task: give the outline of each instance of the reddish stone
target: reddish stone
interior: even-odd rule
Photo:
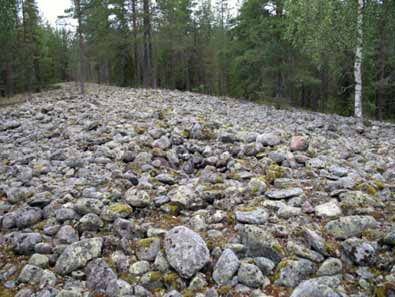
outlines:
[[[291,140],[291,142],[290,147],[291,151],[302,151],[307,150],[308,146],[308,140],[306,137],[302,136],[293,136]]]

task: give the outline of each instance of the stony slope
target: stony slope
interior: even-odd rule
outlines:
[[[393,125],[375,122],[364,130],[356,130],[353,119],[307,112],[278,110],[266,106],[190,93],[160,90],[135,90],[89,85],[89,95],[81,98],[72,84],[65,84],[63,89],[37,95],[33,102],[0,109],[0,296],[32,296],[36,297],[119,296],[288,296],[296,297],[395,296],[395,129]]]

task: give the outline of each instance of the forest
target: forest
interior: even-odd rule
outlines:
[[[80,81],[82,89],[85,81],[118,86],[173,89],[240,98],[271,104],[277,107],[298,107],[315,111],[351,116],[364,117],[369,119],[386,120],[395,120],[395,0],[246,0],[241,3],[238,12],[231,8],[235,5],[227,0],[156,0],[70,0],[70,7],[59,20],[57,27],[53,26],[41,19],[36,0],[0,0],[0,92],[3,97],[23,92],[29,94],[45,89],[58,82],[71,81]]]

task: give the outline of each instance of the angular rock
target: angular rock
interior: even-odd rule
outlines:
[[[311,274],[315,272],[316,267],[311,261],[304,259],[297,260],[283,260],[279,265],[278,279],[273,283],[280,286],[291,287],[291,288],[295,287],[302,281],[307,279]]]
[[[102,238],[94,238],[90,239],[85,239],[74,243],[66,247],[66,248],[57,260],[55,267],[55,271],[61,275],[65,275],[77,269],[85,266],[87,262],[91,260],[100,256],[101,254],[103,242]]]
[[[239,268],[240,264],[239,258],[237,256],[233,251],[229,249],[225,249],[215,265],[213,273],[213,278],[215,282],[219,285],[224,285],[228,284],[236,273]]]
[[[330,202],[322,204],[319,205],[314,208],[315,212],[315,214],[319,217],[335,218],[338,217],[342,214],[342,210],[341,209],[338,205],[336,200],[334,199],[333,198]]]
[[[238,280],[242,284],[252,288],[256,288],[263,287],[267,286],[270,282],[268,278],[264,276],[257,266],[252,264],[245,263],[241,263],[240,267],[237,274]]]
[[[376,220],[371,216],[347,216],[345,217],[341,217],[340,219],[332,221],[326,224],[325,229],[328,234],[338,239],[344,239],[355,236],[360,236],[365,229],[372,228],[376,228],[377,224]]]
[[[200,236],[200,235],[189,229],[183,226],[176,226],[167,233],[164,241],[166,256],[169,263],[183,278],[190,278],[203,268],[210,260],[209,251],[204,241]]]
[[[264,257],[268,258],[276,263],[280,262],[284,255],[284,251],[278,241],[274,238],[272,234],[268,232],[263,229],[253,225],[245,225],[244,229],[241,235],[242,241],[246,248],[246,252],[248,256],[257,257]]]

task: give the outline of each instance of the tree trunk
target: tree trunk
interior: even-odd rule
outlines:
[[[379,82],[376,88],[375,116],[376,120],[383,120],[383,103],[384,91],[385,69],[385,62],[387,58],[387,41],[386,26],[388,11],[387,5],[388,1],[384,0],[382,2],[382,8],[385,15],[381,18],[380,25],[380,45],[378,61],[379,65],[379,73],[378,78]]]
[[[28,100],[30,101],[32,98],[32,67],[33,69],[32,62],[30,56],[31,41],[29,39],[28,32],[27,15],[25,4],[26,6],[25,1],[23,1],[21,7],[22,7],[23,29],[23,42],[25,49],[25,58],[26,58],[24,71],[25,77],[25,90],[28,94]]]
[[[5,85],[6,95],[8,96],[12,96],[13,94],[12,76],[12,66],[10,62],[7,62],[5,66]]]
[[[141,77],[140,62],[139,58],[138,41],[137,37],[138,31],[137,21],[136,0],[131,0],[130,2],[132,10],[132,26],[133,34],[134,62],[134,76],[135,84],[137,85],[141,85]]]
[[[145,88],[149,88],[152,87],[153,83],[152,74],[151,50],[152,46],[151,44],[151,40],[150,15],[150,1],[148,0],[143,0],[143,5],[144,15],[143,19],[144,33],[144,41],[143,64],[143,83]]]
[[[358,5],[357,28],[357,34],[355,60],[354,68],[355,86],[355,108],[354,112],[355,116],[358,120],[358,122],[362,123],[362,76],[362,61],[363,39],[363,12],[364,4],[363,0],[358,0]]]
[[[82,16],[81,5],[80,0],[74,0],[77,15],[78,25],[78,30],[77,30],[79,38],[79,49],[80,69],[79,73],[80,91],[83,96],[85,93],[85,47],[83,35],[82,30]]]

